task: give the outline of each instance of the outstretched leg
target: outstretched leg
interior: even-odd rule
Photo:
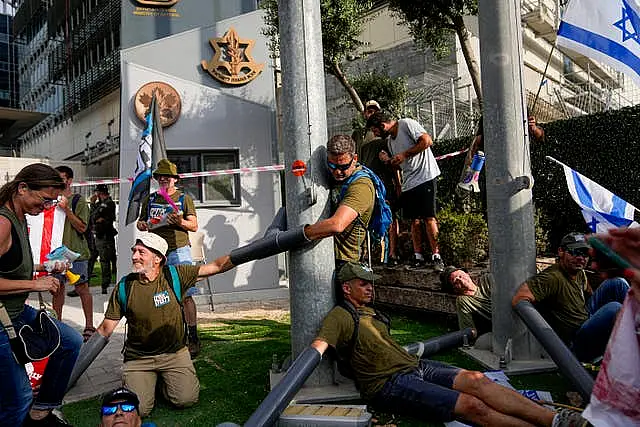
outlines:
[[[474,396],[495,410],[503,414],[523,420],[538,426],[551,426],[554,418],[554,412],[537,404],[514,391],[493,382],[480,372],[463,370],[454,379],[453,389]]]

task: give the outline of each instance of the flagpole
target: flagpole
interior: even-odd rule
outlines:
[[[537,103],[543,82],[547,73],[548,67],[554,51],[555,49],[555,44],[556,43],[552,44],[552,48],[550,51],[540,82],[533,104],[531,108],[531,114],[535,115],[535,107]]]

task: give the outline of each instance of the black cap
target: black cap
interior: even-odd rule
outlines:
[[[590,247],[585,238],[584,234],[580,233],[573,232],[568,234],[563,237],[559,245],[564,248],[571,249],[590,248]]]
[[[98,184],[95,188],[94,192],[99,192],[107,194],[109,194],[109,190],[106,184]]]
[[[121,387],[109,393],[104,397],[102,402],[102,406],[107,406],[115,402],[124,402],[129,403],[134,405],[139,412],[139,400],[136,394],[132,391],[124,387]]]

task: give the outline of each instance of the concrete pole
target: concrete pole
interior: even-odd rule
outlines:
[[[532,341],[524,326],[514,315],[511,306],[511,300],[518,286],[535,273],[535,236],[533,218],[532,191],[525,188],[527,179],[531,175],[529,154],[521,52],[522,42],[520,15],[520,1],[506,2],[502,0],[482,0],[479,4],[479,21],[483,94],[484,138],[486,161],[487,198],[490,247],[490,267],[495,279],[493,294],[493,353],[506,363],[510,362],[511,348],[515,359],[532,359]]]
[[[326,151],[327,133],[322,40],[319,0],[280,0],[278,5],[282,75],[283,144],[286,165],[290,166],[296,160],[302,160],[309,166],[303,178],[297,178],[287,171],[285,180],[287,219],[289,228],[302,224],[308,224],[329,216],[329,208],[326,163]],[[309,249],[292,251],[290,255],[290,289],[292,353],[294,358],[310,344],[323,318],[335,304],[332,278],[334,267],[333,239],[328,238],[320,241]],[[306,383],[309,386],[332,384],[333,379],[332,367],[324,361]]]

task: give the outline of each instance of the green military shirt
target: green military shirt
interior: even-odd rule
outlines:
[[[174,251],[178,248],[190,245],[188,232],[181,227],[174,225],[167,224],[154,228],[150,227],[149,231],[158,235],[164,238],[168,245],[168,252]],[[153,193],[145,199],[142,205],[139,220],[149,222],[150,218],[160,217],[172,212],[173,210],[169,203],[156,193]],[[188,194],[184,194],[183,203],[180,202],[181,190],[177,190],[170,196],[173,201],[183,213],[185,219],[190,215],[196,215],[195,205],[192,198]]]
[[[76,230],[68,219],[65,220],[62,243],[68,248],[75,252],[80,253],[78,260],[88,260],[91,256],[87,241],[84,235]],[[89,205],[83,196],[79,195],[75,209],[72,209],[73,213],[88,226],[89,222],[90,210]],[[73,198],[75,195],[68,199],[70,209],[73,208],[72,203]]]
[[[359,319],[358,335],[351,362],[361,394],[366,400],[374,397],[394,373],[405,372],[417,367],[418,363],[416,356],[410,354],[392,339],[385,323],[375,318],[375,311],[369,307],[358,307]],[[316,338],[324,341],[336,349],[350,342],[355,327],[352,315],[343,308],[338,306],[331,310],[324,320]]]
[[[567,274],[557,263],[538,274],[526,282],[535,299],[537,308],[549,323],[552,328],[565,343],[569,343],[573,338],[575,333],[589,317],[586,307],[584,293],[587,288],[587,281],[585,271],[580,271],[574,281]]]
[[[490,274],[483,274],[478,280],[476,291],[474,295],[461,295],[456,297],[456,308],[459,326],[461,330],[467,328],[476,328],[473,318],[473,314],[476,314],[490,322],[492,321],[492,282]]]
[[[371,180],[364,175],[352,182],[348,187],[342,200],[339,199],[342,188],[341,182],[332,188],[331,195],[332,205],[335,207],[334,212],[339,206],[343,204],[350,207],[358,213],[358,217],[341,233],[334,236],[334,244],[335,260],[359,262],[361,260],[362,252],[361,248],[366,237],[367,227],[372,216],[375,200],[375,189]]]
[[[162,271],[155,280],[145,283],[139,281],[137,273],[128,276],[131,280],[126,312],[122,310],[118,294],[120,286],[116,286],[111,295],[104,317],[113,320],[119,320],[123,317],[127,318],[127,333],[124,358],[125,362],[143,357],[176,352],[184,347],[184,326],[180,303],[176,299],[174,293]],[[185,265],[176,266],[180,281],[183,296],[188,288],[196,284],[198,277],[199,266]]]

